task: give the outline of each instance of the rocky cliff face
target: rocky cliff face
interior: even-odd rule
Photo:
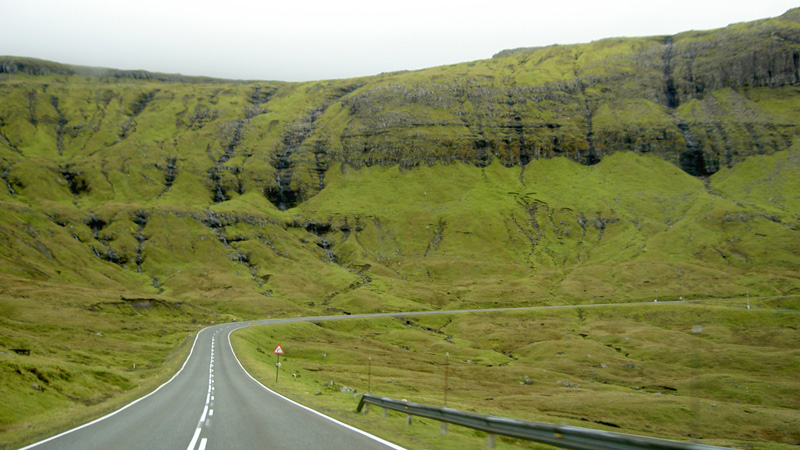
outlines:
[[[527,304],[530,299],[642,299],[657,291],[666,296],[733,296],[749,290],[767,295],[785,295],[798,292],[797,197],[800,23],[794,10],[779,18],[668,37],[602,40],[588,44],[505,51],[485,61],[356,79],[305,83],[241,82],[77,67],[20,58],[0,59],[0,285],[52,282],[55,290],[68,285],[210,303],[223,310],[261,315],[313,306],[333,311],[411,310],[439,306]]]
[[[20,172],[34,155],[45,170],[60,174],[67,196],[119,197],[119,189],[112,188],[134,175],[147,189],[136,191],[147,198],[167,196],[181,186],[202,187],[202,203],[221,203],[249,193],[259,193],[281,210],[293,207],[324,189],[327,170],[338,162],[353,167],[400,165],[407,168],[444,163],[463,162],[483,167],[496,162],[508,167],[525,166],[532,160],[563,156],[589,166],[616,152],[655,153],[695,176],[708,176],[749,156],[788,149],[799,132],[795,105],[800,103],[800,12],[793,10],[778,18],[733,25],[719,30],[646,38],[601,40],[588,44],[502,51],[489,60],[419,71],[387,74],[367,78],[316,83],[242,83],[150,73],[74,67],[40,61],[8,58],[0,62],[0,146],[4,147],[0,169],[10,192],[32,191],[39,182]],[[142,167],[131,167],[131,158],[141,158]]]
[[[342,99],[337,113],[320,116],[319,123],[345,123],[332,135],[318,135],[328,149],[326,157],[356,166],[393,165],[408,167],[460,161],[484,167],[495,160],[506,166],[524,166],[535,159],[563,156],[590,165],[617,151],[654,152],[692,175],[705,176],[735,164],[748,155],[769,153],[788,148],[797,134],[797,116],[783,107],[797,102],[798,66],[800,59],[799,11],[791,11],[777,19],[735,25],[719,30],[640,39],[610,39],[583,45],[510,50],[499,53],[492,60],[378,78]]]
[[[560,155],[591,165],[615,151],[655,152],[695,175],[708,175],[738,162],[745,156],[787,148],[797,133],[795,117],[782,115],[762,97],[796,99],[800,42],[795,11],[779,19],[732,26],[722,30],[643,39],[612,39],[585,45],[512,50],[499,53],[490,61],[478,63],[483,71],[464,65],[444,70],[418,73],[413,83],[393,83],[358,91],[343,102],[352,121],[343,134],[340,159],[357,164],[401,164],[410,166],[460,160],[483,166],[495,158],[506,166],[527,164],[530,160]]]

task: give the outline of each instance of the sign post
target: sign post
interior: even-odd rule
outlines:
[[[445,366],[444,388],[444,405],[446,408],[447,404],[447,400],[448,380],[448,376],[449,356],[449,352],[446,352],[445,357],[446,355]]]
[[[273,352],[273,353],[277,355],[276,374],[276,384],[278,381],[278,377],[280,366],[281,366],[280,361],[280,356],[285,353],[284,352],[280,345],[281,344],[278,344]]]

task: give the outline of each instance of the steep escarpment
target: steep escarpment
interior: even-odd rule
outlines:
[[[745,290],[787,294],[797,290],[797,189],[785,167],[795,167],[800,104],[800,24],[797,10],[780,17],[711,31],[506,51],[484,61],[355,79],[303,83],[241,82],[77,67],[20,58],[4,58],[0,63],[0,200],[3,212],[0,273],[11,278],[117,289],[198,301],[250,314],[323,306],[338,311],[403,309],[485,302],[519,304],[523,299],[640,298],[644,288],[666,295],[730,295]],[[761,181],[773,187],[769,195],[752,196]],[[739,191],[731,180],[745,180],[750,188]],[[749,174],[731,177],[743,163]]]
[[[459,160],[481,165],[495,157],[505,166],[524,165],[532,159],[562,156],[590,165],[617,151],[654,152],[695,175],[708,175],[723,167],[730,167],[746,155],[767,153],[788,147],[797,133],[795,118],[785,116],[773,101],[779,98],[796,98],[799,42],[796,11],[777,19],[733,26],[720,30],[641,39],[610,39],[577,46],[558,46],[501,52],[491,60],[421,72],[407,77],[411,82],[386,84],[357,92],[343,102],[351,121],[342,136],[341,159],[358,163],[415,165]]]
[[[194,203],[222,203],[247,195],[261,196],[280,209],[292,208],[324,190],[327,171],[336,164],[355,167],[398,165],[405,168],[462,162],[484,168],[495,161],[507,167],[524,167],[534,160],[562,156],[589,166],[620,150],[655,154],[695,176],[707,176],[757,154],[767,154],[789,148],[799,132],[795,105],[799,102],[800,26],[797,9],[777,18],[729,26],[723,29],[646,38],[614,38],[578,45],[506,50],[487,60],[411,72],[392,73],[359,79],[306,83],[234,82],[131,71],[85,68],[18,58],[4,58],[0,63],[0,143],[5,181],[16,192],[15,184],[26,178],[27,190],[48,182],[17,174],[35,156],[40,170],[59,171],[67,165],[81,174],[85,187],[72,196],[122,200],[122,191],[146,198],[191,196]]]

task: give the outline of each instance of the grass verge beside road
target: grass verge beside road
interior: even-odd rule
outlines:
[[[486,445],[481,433],[451,425],[447,437],[440,436],[437,421],[416,420],[410,428],[400,416],[383,420],[375,410],[365,417],[354,413],[359,394],[369,390],[372,394],[435,405],[444,404],[445,370],[447,366],[447,407],[480,413],[742,448],[787,449],[800,440],[800,384],[795,377],[800,365],[800,331],[796,313],[780,311],[797,305],[794,298],[752,300],[750,310],[743,301],[702,304],[622,305],[599,308],[460,314],[364,320],[359,319],[254,327],[239,331],[231,337],[234,348],[248,371],[269,388],[320,411],[409,448],[474,448]],[[273,349],[279,342],[285,351],[277,385]],[[531,448],[537,444],[500,438],[498,448]]]
[[[150,392],[171,378],[184,362],[192,346],[195,332],[201,328],[191,320],[205,317],[190,306],[141,299],[136,302],[120,301],[119,295],[98,298],[95,291],[78,287],[57,288],[41,283],[27,291],[11,297],[0,296],[0,395],[0,449],[15,448],[29,444],[103,416]]]

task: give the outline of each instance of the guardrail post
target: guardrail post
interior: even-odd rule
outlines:
[[[363,415],[366,415],[369,411],[370,406],[369,403],[366,403],[364,408]]]
[[[446,435],[447,431],[447,422],[442,422],[441,425],[440,434],[442,435]]]
[[[383,408],[382,417],[385,418],[386,418],[388,414],[388,410],[387,408]]]
[[[495,435],[490,433],[487,438],[487,446],[489,449],[493,449],[495,446]]]
[[[411,426],[410,425],[412,424],[412,416],[410,413],[407,417],[407,425]]]

